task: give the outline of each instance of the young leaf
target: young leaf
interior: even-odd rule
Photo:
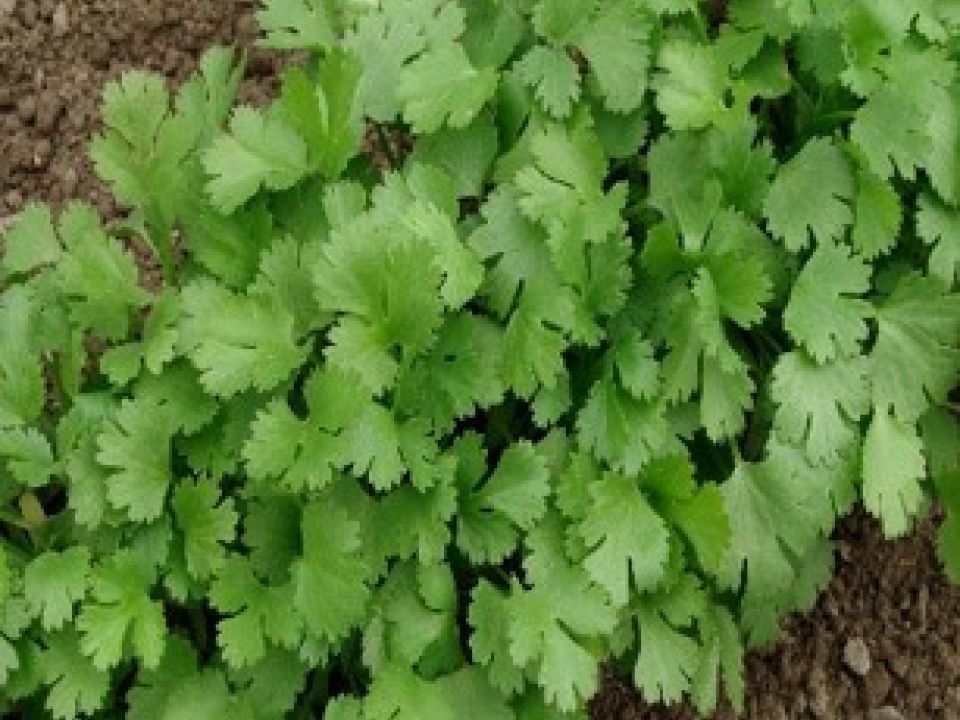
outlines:
[[[855,184],[848,160],[831,141],[818,138],[808,142],[798,154],[780,168],[764,204],[764,212],[771,233],[782,240],[789,251],[798,252],[809,246],[811,233],[819,245],[823,246],[840,240],[844,231],[854,220],[850,205],[855,193]]]
[[[236,109],[230,122],[230,133],[220,136],[203,155],[204,168],[210,177],[206,189],[214,205],[224,214],[231,214],[252,197],[263,187],[270,190],[284,190],[290,188],[306,175],[309,170],[306,145],[297,132],[279,114],[265,114],[250,107],[243,106]]]

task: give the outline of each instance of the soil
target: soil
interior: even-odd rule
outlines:
[[[949,587],[938,567],[932,548],[935,520],[926,521],[915,535],[895,543],[884,542],[875,522],[855,513],[838,530],[838,570],[813,613],[792,619],[775,648],[750,655],[747,674],[748,696],[745,718],[752,720],[960,720],[960,590]],[[108,215],[117,211],[92,173],[85,151],[89,137],[99,128],[98,105],[103,84],[131,66],[157,70],[177,83],[193,70],[203,49],[216,42],[250,48],[257,32],[252,14],[257,0],[0,0],[0,221],[34,199],[58,203],[75,197],[90,200]],[[629,683],[609,673],[592,709],[595,720],[687,720],[695,716],[688,708],[663,709],[639,702]],[[271,54],[252,49],[242,98],[255,102],[271,93],[280,61]],[[726,709],[717,714],[718,720],[730,720],[734,715]]]

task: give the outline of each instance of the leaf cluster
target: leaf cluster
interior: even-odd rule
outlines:
[[[104,130],[90,145],[95,168],[129,213],[107,225],[85,204],[29,205],[0,238],[0,708],[27,717],[236,720],[571,720],[584,717],[604,660],[613,656],[649,701],[690,701],[705,714],[725,698],[743,708],[743,652],[774,639],[783,615],[810,606],[831,574],[835,520],[860,499],[890,537],[905,534],[934,499],[948,510],[938,545],[948,576],[960,580],[960,441],[955,390],[960,369],[960,15],[953,0],[734,0],[705,7],[683,0],[265,0],[258,15],[266,47],[303,51],[266,108],[235,104],[244,66],[226,49],[208,51],[197,74],[172,95],[160,77],[132,71],[104,90]]]

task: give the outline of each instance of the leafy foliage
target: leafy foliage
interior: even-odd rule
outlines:
[[[0,710],[29,717],[129,717],[134,720],[326,718],[330,720],[580,720],[599,683],[598,663],[612,656],[650,701],[689,701],[707,714],[725,697],[743,707],[743,653],[774,638],[783,614],[810,606],[832,571],[831,530],[858,499],[892,537],[908,532],[933,499],[947,510],[937,543],[948,576],[960,580],[960,436],[955,395],[960,364],[960,17],[950,4],[730,0],[708,16],[698,3],[657,0],[265,0],[258,14],[265,46],[301,51],[270,106],[233,107],[243,69],[226,49],[211,50],[175,95],[157,76],[131,71],[104,91],[104,130],[90,146],[94,164],[130,217],[107,227],[85,204],[27,206],[0,238]],[[163,281],[144,286],[131,242],[155,255]]]

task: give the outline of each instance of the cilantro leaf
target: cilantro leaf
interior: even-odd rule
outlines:
[[[820,246],[840,240],[845,229],[853,222],[854,216],[850,206],[855,194],[855,182],[849,163],[843,154],[830,140],[815,139],[808,142],[798,154],[780,168],[764,204],[764,212],[770,231],[783,241],[788,250],[796,252],[808,247],[811,233]]]
[[[629,475],[634,474],[652,457],[658,454],[667,444],[670,437],[668,424],[664,416],[664,407],[659,400],[641,401],[636,399],[623,389],[610,371],[594,383],[577,418],[577,430],[580,441],[586,447],[591,449],[598,458],[607,462],[613,467]]]
[[[83,600],[87,592],[90,561],[90,554],[86,547],[71,547],[63,552],[49,551],[32,560],[24,572],[24,594],[33,615],[40,615],[42,627],[46,630],[60,630],[73,616],[75,603]]]
[[[869,303],[859,297],[869,291],[871,269],[860,257],[850,255],[847,250],[828,242],[818,248],[804,266],[797,279],[783,317],[785,327],[796,342],[802,345],[818,363],[839,357],[847,357],[857,354],[869,331],[866,320],[874,315]]]
[[[197,661],[196,652],[187,640],[180,636],[172,636],[169,641],[160,664],[155,668],[138,670],[136,685],[128,692],[129,708],[128,716],[133,720],[160,720],[164,718],[170,697],[180,685],[190,682],[197,673]]]
[[[361,554],[359,527],[357,522],[348,518],[343,510],[328,504],[319,503],[305,509],[302,525],[303,539],[303,556],[294,564],[294,606],[302,616],[307,629],[320,638],[333,642],[343,637],[364,620],[370,598],[370,590],[366,583],[370,571]]]
[[[164,652],[167,628],[161,603],[152,599],[150,593],[156,579],[156,569],[146,558],[134,554],[132,550],[124,550],[105,560],[93,570],[91,590],[93,601],[84,605],[75,623],[82,635],[80,646],[85,655],[89,656],[97,669],[106,670],[119,664],[128,645],[147,669],[157,667]]]
[[[101,359],[100,367],[115,384],[122,385],[136,377],[143,366],[154,375],[159,375],[164,366],[175,357],[178,334],[176,326],[179,312],[179,297],[171,292],[166,292],[153,302],[150,313],[144,323],[142,336],[140,340],[108,349]]]
[[[889,251],[896,245],[902,221],[902,209],[899,197],[889,182],[880,179],[870,172],[862,170],[857,175],[857,191],[855,205],[856,220],[854,224],[851,238],[853,245],[865,259],[872,259]]]
[[[300,641],[302,621],[298,613],[290,611],[294,591],[291,584],[273,586],[265,584],[256,577],[249,561],[239,556],[230,556],[219,569],[210,587],[210,600],[214,607],[226,616],[217,623],[217,642],[227,663],[235,669],[250,666],[261,660],[266,654],[268,640],[282,647],[292,648]]]
[[[924,503],[924,496],[920,483],[925,475],[926,466],[921,441],[914,427],[892,416],[885,410],[878,410],[875,414],[865,437],[863,449],[863,498],[866,509],[881,521],[884,533],[888,537],[902,536],[910,529],[912,520],[916,517]]]
[[[513,695],[522,690],[525,684],[522,671],[514,665],[509,652],[510,615],[509,610],[509,597],[499,592],[488,582],[481,580],[473,589],[468,617],[473,632],[470,638],[470,645],[474,661],[481,663],[486,669],[487,675],[492,685],[506,695]]]
[[[59,240],[53,226],[52,213],[47,205],[31,202],[26,205],[2,234],[4,251],[0,264],[4,271],[11,274],[26,273],[40,266],[54,263],[60,258],[62,251]]]
[[[537,45],[529,50],[514,66],[514,70],[524,83],[534,88],[536,96],[550,114],[560,119],[568,116],[574,103],[580,98],[580,75],[576,65],[566,52],[545,46]]]
[[[58,468],[48,441],[36,428],[9,428],[0,430],[0,460],[16,481],[28,487],[43,487]]]
[[[219,137],[203,155],[203,165],[210,178],[205,187],[211,200],[223,214],[231,214],[264,187],[270,190],[284,190],[290,188],[308,173],[307,148],[299,134],[277,113],[265,114],[250,107],[240,106],[234,113],[230,122],[230,132]]]
[[[615,621],[614,609],[607,602],[604,591],[592,584],[583,570],[567,562],[563,550],[563,528],[556,514],[550,513],[527,537],[531,553],[524,563],[533,587],[515,593],[510,598],[511,631],[509,648],[512,661],[519,667],[533,666],[537,684],[542,688],[547,701],[564,711],[572,710],[583,700],[592,696],[598,687],[598,672],[596,660],[583,642],[611,630]]]
[[[774,401],[779,405],[773,420],[777,433],[789,442],[804,445],[810,459],[815,462],[834,463],[838,454],[855,443],[859,432],[857,423],[870,409],[869,365],[862,356],[832,361],[819,365],[800,350],[782,355],[773,370],[771,388]]]
[[[957,489],[960,485],[960,473],[955,469],[941,475],[938,479],[937,486],[941,499],[948,511],[947,516],[939,528],[936,541],[937,553],[947,575],[955,583],[960,576],[960,523],[958,523],[958,510],[960,506],[957,495]]]
[[[442,0],[400,0],[396,2],[378,2],[358,18],[354,27],[346,33],[343,45],[365,61],[359,90],[363,109],[373,119],[380,122],[394,121],[404,105],[399,99],[398,90],[407,64],[430,47],[447,44],[457,39],[464,31],[464,12],[460,5]]]
[[[132,521],[151,521],[161,516],[172,477],[170,440],[173,434],[166,417],[153,402],[127,400],[122,402],[114,417],[97,437],[97,462],[111,470],[107,492],[107,497],[113,506],[126,512]]]
[[[182,292],[183,312],[180,325],[180,346],[200,372],[201,383],[206,390],[221,397],[230,397],[246,389],[269,390],[284,381],[305,357],[306,349],[298,345],[294,332],[294,317],[276,302],[261,296],[254,297],[235,293],[205,278],[186,286]]]
[[[5,342],[0,345],[0,427],[11,427],[34,421],[42,412],[45,399],[45,385],[38,354],[33,347],[29,321],[32,303],[29,293],[20,288],[11,288],[0,294],[0,326],[4,331]]]
[[[335,43],[335,32],[329,12],[328,4],[323,0],[264,0],[263,5],[256,13],[257,20],[264,34],[261,44],[267,47],[278,49],[298,49],[327,50]]]
[[[187,568],[194,578],[203,579],[216,573],[224,561],[224,545],[233,540],[237,521],[232,499],[228,498],[220,502],[220,489],[211,479],[200,479],[193,483],[187,482],[179,484],[174,492],[172,505],[178,525],[183,533]]]
[[[170,98],[163,77],[134,70],[124,73],[119,80],[107,85],[103,97],[103,114],[105,129],[90,145],[90,154],[97,174],[108,183],[119,200],[124,204],[138,208],[144,215],[155,242],[166,251],[167,238],[172,229],[178,205],[186,186],[184,165],[194,148],[197,131],[188,116],[171,113]]]
[[[948,287],[952,286],[960,275],[960,212],[947,207],[930,195],[922,195],[916,217],[918,233],[927,244],[932,246],[928,264],[930,274],[939,279]]]
[[[499,563],[517,547],[517,529],[524,531],[529,529],[546,513],[546,500],[550,493],[547,470],[543,460],[530,443],[520,443],[511,446],[504,451],[495,470],[485,482],[478,484],[479,478],[464,477],[465,485],[462,489],[461,507],[457,523],[457,543],[472,561],[484,563]],[[485,457],[478,447],[479,458]]]
[[[702,129],[714,123],[722,122],[728,110],[723,101],[723,96],[728,84],[727,72],[714,47],[674,38],[661,46],[657,62],[660,70],[653,78],[657,107],[666,118],[668,124],[673,130]]]
[[[370,720],[417,720],[428,717],[440,720],[453,720],[458,717],[467,720],[510,720],[514,715],[499,694],[491,688],[481,673],[473,668],[465,668],[432,681],[424,680],[411,670],[396,666],[387,666],[380,671],[364,704],[364,717]]]
[[[646,91],[650,62],[650,25],[634,3],[621,1],[600,3],[596,12],[577,43],[589,63],[590,72],[595,78],[603,96],[606,109],[618,113],[630,112],[640,107]]]
[[[746,602],[783,606],[787,602],[783,592],[791,586],[799,561],[811,546],[820,531],[830,527],[835,515],[834,499],[838,491],[831,471],[809,465],[803,454],[799,456],[784,445],[770,444],[767,459],[759,463],[738,463],[732,475],[721,487],[731,522],[731,542],[720,577],[723,584],[734,589],[740,588],[745,566],[744,596]]]
[[[669,534],[665,523],[653,510],[641,492],[637,481],[622,475],[608,473],[592,484],[589,490],[593,502],[579,528],[580,533],[589,551],[583,564],[591,579],[609,593],[612,603],[617,607],[623,607],[628,602],[633,590],[640,592],[651,589],[662,579],[666,568]],[[609,519],[613,513],[618,513],[623,521],[612,526]]]
[[[892,407],[896,416],[907,423],[916,421],[932,401],[941,402],[956,383],[960,353],[957,340],[960,330],[960,295],[946,293],[938,281],[914,273],[900,278],[890,295],[877,304],[877,338],[869,357],[872,376],[873,402],[878,411],[885,413]]]
[[[427,51],[404,67],[400,75],[397,95],[404,108],[404,116],[416,132],[423,133],[433,132],[445,124],[455,128],[461,128],[467,126],[496,91],[498,78],[496,70],[489,68],[474,68],[461,45],[456,43],[444,43]]]
[[[338,447],[334,438],[308,421],[300,421],[283,401],[277,399],[258,413],[251,427],[251,435],[243,447],[242,454],[251,478],[256,481],[279,480],[284,487],[294,491],[307,488],[322,489],[330,482],[332,475],[330,459]]]
[[[45,706],[58,720],[72,720],[82,715],[90,715],[101,708],[110,686],[110,678],[108,673],[98,668],[80,652],[77,634],[71,628],[50,635],[47,639],[46,648],[42,655],[42,674],[44,683],[50,687]]]
[[[347,53],[336,52],[326,55],[319,65],[316,80],[312,80],[302,68],[294,67],[287,70],[283,78],[281,101],[283,113],[306,143],[310,166],[319,168],[327,178],[333,180],[339,177],[349,161],[358,151],[362,135],[362,123],[355,98],[360,74],[360,64]]]

